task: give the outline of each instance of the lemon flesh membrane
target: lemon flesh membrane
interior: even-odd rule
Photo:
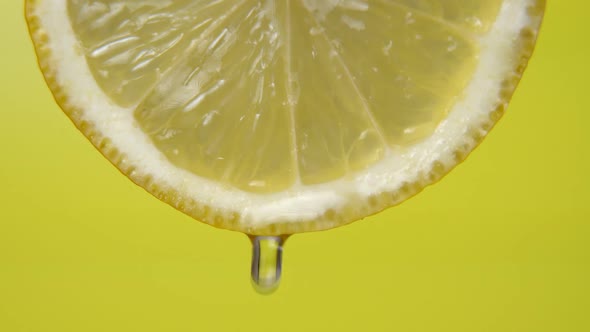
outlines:
[[[489,1],[484,5],[471,5],[467,8],[457,2],[373,1],[217,1],[107,1],[73,0],[68,2],[69,17],[96,81],[109,98],[120,105],[134,107],[135,119],[157,147],[172,163],[198,175],[252,192],[278,192],[299,182],[305,185],[328,182],[365,168],[379,160],[387,153],[404,147],[430,135],[465,87],[475,68],[478,51],[474,38],[476,33],[485,33],[499,10],[502,1]]]

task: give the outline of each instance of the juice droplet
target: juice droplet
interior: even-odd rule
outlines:
[[[253,248],[251,272],[252,283],[256,291],[261,294],[271,294],[278,288],[280,281],[282,269],[282,255],[283,245],[286,237],[276,236],[251,236]]]

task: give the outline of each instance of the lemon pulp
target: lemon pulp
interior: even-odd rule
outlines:
[[[462,3],[456,0],[363,0],[207,1],[139,0],[26,0],[26,19],[43,75],[59,106],[94,146],[131,180],[171,206],[207,224],[255,235],[277,235],[320,230],[341,226],[400,203],[443,177],[477,146],[503,114],[532,53],[545,9],[545,0],[505,0]]]
[[[373,164],[389,153],[397,151],[431,135],[467,84],[475,68],[479,52],[476,39],[487,31],[499,11],[501,1],[474,2],[448,1],[330,1],[291,0],[281,1],[139,1],[121,0],[109,1],[69,0],[68,14],[92,74],[104,93],[116,104],[133,108],[137,123],[170,162],[195,174],[250,192],[278,192],[300,183],[306,185],[329,182]]]

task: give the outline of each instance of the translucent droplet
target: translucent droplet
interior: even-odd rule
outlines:
[[[252,283],[256,291],[261,294],[271,294],[278,288],[280,281],[282,269],[282,256],[283,244],[287,237],[279,236],[253,236],[251,238],[253,247],[251,273]]]

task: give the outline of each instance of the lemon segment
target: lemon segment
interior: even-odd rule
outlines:
[[[275,17],[268,15],[268,9],[261,6],[236,6],[227,8],[219,17],[205,19],[200,31],[177,65],[169,70],[135,111],[135,117],[142,129],[147,133],[158,148],[176,165],[197,174],[247,191],[260,192],[281,191],[293,185],[296,179],[295,164],[291,137],[292,133],[291,115],[287,104],[289,96],[284,45],[278,38],[278,25]]]
[[[297,102],[294,106],[295,130],[301,179],[304,184],[322,183],[340,178],[354,170],[360,169],[380,159],[383,155],[386,148],[386,142],[382,140],[379,126],[374,121],[366,102],[348,68],[333,45],[333,40],[326,35],[316,13],[309,11],[301,1],[290,1],[290,16],[291,28],[289,40],[293,54],[290,60],[293,79],[296,86]]]
[[[376,1],[362,6],[337,6],[326,13],[314,11],[317,23],[316,30],[332,43],[331,53],[324,55],[339,59],[346,67],[347,75],[339,75],[356,87],[356,92],[364,104],[365,111],[371,114],[386,143],[392,148],[403,148],[431,135],[435,128],[444,117],[473,74],[477,61],[478,51],[476,37],[428,13],[414,11],[393,1]]]

